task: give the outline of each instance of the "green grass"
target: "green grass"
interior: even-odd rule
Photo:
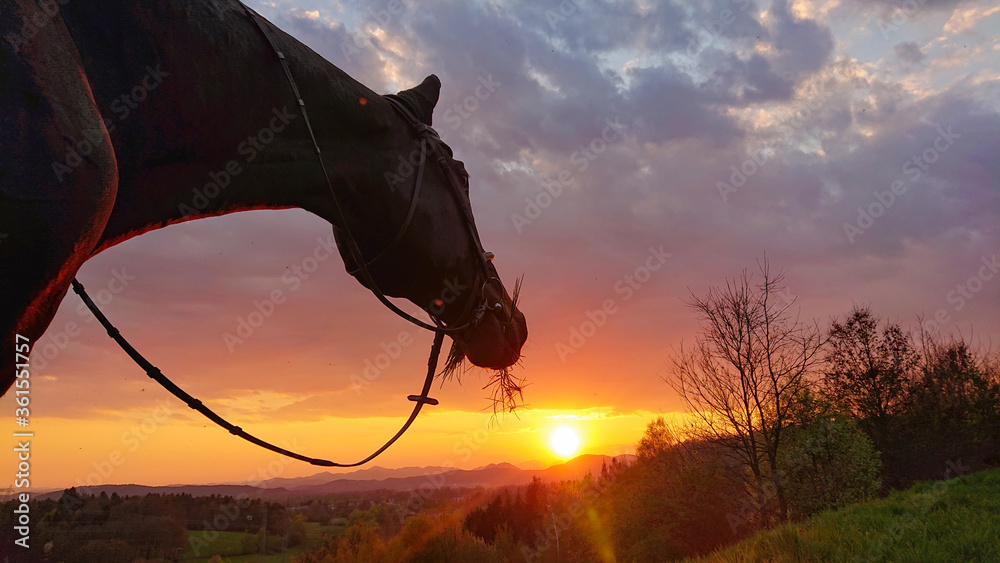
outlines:
[[[205,563],[215,555],[221,555],[227,563],[255,563],[259,562],[274,563],[290,561],[299,556],[320,546],[322,542],[322,535],[333,535],[338,537],[343,534],[347,526],[343,524],[332,524],[328,526],[322,526],[314,522],[307,522],[308,532],[306,542],[279,554],[272,554],[265,557],[255,554],[244,555],[243,540],[248,534],[240,532],[219,532],[217,538],[206,546],[202,545],[199,553],[196,554],[190,546],[180,556],[181,561],[188,563]],[[198,538],[202,538],[201,531],[190,531],[189,534]]]
[[[905,491],[895,491],[887,497],[822,513],[806,521],[788,524],[756,535],[697,561],[708,562],[854,562],[858,561],[901,562],[1000,561],[1000,468],[962,476],[951,480],[919,484]]]

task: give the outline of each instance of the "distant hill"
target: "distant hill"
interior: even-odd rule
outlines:
[[[758,534],[696,561],[706,562],[768,561],[1000,561],[1000,468],[961,476],[955,479],[919,484],[905,491],[894,491],[886,498],[850,505],[838,510],[824,512],[802,522],[788,524]]]
[[[120,496],[144,496],[150,494],[188,494],[194,496],[206,496],[217,495],[234,497],[244,495],[254,498],[283,498],[291,495],[287,489],[267,489],[243,485],[186,485],[152,486],[127,484],[120,485],[79,486],[74,487],[79,494],[98,495],[103,492],[109,495],[116,493]],[[32,496],[37,499],[57,499],[61,497],[65,489]]]
[[[193,496],[225,495],[275,499],[293,496],[311,496],[338,493],[350,493],[380,490],[407,491],[430,485],[436,487],[495,487],[528,484],[535,475],[545,481],[577,480],[588,473],[598,476],[604,463],[611,464],[613,456],[593,455],[581,455],[565,463],[538,470],[527,470],[508,463],[492,464],[472,470],[459,470],[440,467],[410,467],[395,469],[376,467],[343,474],[324,472],[305,477],[267,480],[260,487],[224,484],[210,485],[173,485],[169,486],[117,485],[84,486],[75,488],[79,493],[97,495],[103,492],[109,495],[116,493],[122,496],[140,496],[150,494],[189,494]],[[60,498],[62,490],[37,495],[37,498]],[[633,455],[616,456],[620,463],[632,463]]]
[[[294,494],[316,495],[333,493],[354,492],[383,489],[404,491],[417,489],[429,483],[436,487],[493,487],[528,484],[535,475],[546,481],[557,481],[579,479],[589,472],[596,476],[604,463],[611,463],[612,457],[600,455],[582,455],[567,462],[540,470],[525,470],[508,463],[493,464],[472,470],[450,470],[434,474],[405,477],[394,477],[378,480],[351,480],[340,478],[322,484],[290,487],[290,492]],[[618,456],[619,462],[632,463],[633,455]]]
[[[392,478],[410,477],[437,474],[449,471],[454,468],[433,466],[423,467],[408,467],[393,469],[384,468],[379,466],[342,473],[322,472],[310,476],[293,478],[275,478],[264,481],[262,488],[292,488],[322,484],[335,480],[378,480]]]

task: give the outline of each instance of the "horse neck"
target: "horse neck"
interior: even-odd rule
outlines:
[[[253,209],[304,208],[336,224],[338,220],[330,191],[313,148],[312,138],[277,57],[264,35],[235,0],[160,0],[116,10],[96,9],[86,3],[66,5],[64,18],[82,56],[95,98],[104,112],[119,165],[118,196],[100,245],[101,250],[146,231],[177,222]],[[382,98],[291,37],[265,23],[269,36],[288,59],[336,190],[346,187],[339,178],[366,184],[373,167],[399,138],[399,121]],[[141,102],[124,99],[140,85],[156,85],[147,89]],[[341,193],[341,199],[350,203],[351,193]],[[108,13],[121,15],[109,20]]]

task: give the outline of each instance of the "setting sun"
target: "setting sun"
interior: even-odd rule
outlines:
[[[580,443],[580,439],[578,434],[573,428],[566,426],[562,426],[553,431],[550,440],[551,447],[556,454],[562,457],[567,458],[576,453]]]

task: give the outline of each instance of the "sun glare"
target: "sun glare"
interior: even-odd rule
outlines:
[[[550,442],[552,448],[555,453],[561,457],[567,458],[575,454],[580,444],[580,439],[578,434],[573,428],[566,426],[562,426],[553,431],[551,435]]]

